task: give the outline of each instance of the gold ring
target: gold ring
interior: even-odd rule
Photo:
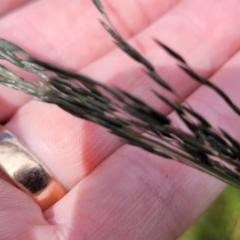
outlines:
[[[2,126],[0,126],[0,167],[16,186],[27,194],[40,206],[43,211],[47,209],[63,197],[66,193],[66,191],[63,187],[54,177],[44,165],[35,157],[30,153],[27,149],[12,133]]]

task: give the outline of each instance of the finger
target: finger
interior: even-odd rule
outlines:
[[[100,15],[97,11],[92,2],[88,0],[49,0],[47,1],[39,1],[26,7],[21,10],[2,19],[0,23],[0,36],[9,40],[21,46],[37,57],[50,60],[71,69],[78,69],[93,61],[114,48],[114,44],[110,44],[109,38],[97,20]],[[112,12],[114,24],[125,37],[130,37],[143,29],[156,19],[169,10],[173,5],[177,4],[180,0],[162,1],[155,0],[147,1],[123,0],[116,9],[116,4],[111,1],[105,1],[106,7]],[[21,97],[18,94],[18,101],[17,105],[11,104],[12,99],[8,97],[9,89],[0,103],[4,111],[0,112],[0,120],[4,121],[10,117],[16,110],[20,106],[24,104],[27,100],[25,96]],[[132,19],[132,21],[124,23],[122,19]],[[6,102],[10,103],[6,106],[3,104]],[[157,3],[159,8],[154,8]],[[4,94],[4,89],[0,89]],[[10,95],[14,95],[13,91]]]
[[[72,190],[66,198],[61,200],[51,209],[46,212],[45,216],[50,223],[63,225],[74,218],[71,228],[64,228],[65,234],[71,236],[71,232],[78,233],[86,238],[95,239],[98,235],[98,239],[132,239],[136,238],[147,239],[177,239],[210,204],[223,188],[224,184],[213,178],[203,173],[173,161],[164,160],[136,148],[128,146],[123,146],[110,156]],[[240,130],[238,126],[239,118],[220,97],[207,87],[202,86],[187,99],[187,103],[205,117],[216,129],[221,128],[227,131],[236,139],[240,139]],[[239,72],[240,53],[237,53],[217,74],[212,77],[212,81],[227,93],[236,104],[240,106],[239,85]],[[174,112],[170,117],[175,123],[180,121]],[[65,219],[59,223],[58,219]],[[90,225],[92,231],[88,231]]]
[[[16,110],[22,105],[27,102],[31,99],[30,96],[24,94],[20,92],[1,85],[0,86],[0,103],[2,107],[1,106],[0,115],[0,120],[1,124],[5,123]]]
[[[144,152],[139,150],[135,151],[127,148],[119,150],[105,162],[105,161],[89,175],[70,191],[66,198],[62,199],[44,214],[50,224],[63,226],[62,231],[67,236],[72,237],[72,233],[86,238],[109,239],[175,239],[195,220],[199,213],[204,211],[207,207],[219,193],[223,186],[216,180],[197,172],[190,168],[171,162],[150,156]]]
[[[97,19],[102,17],[98,12],[92,2],[87,0],[73,0],[69,1],[63,0],[52,0],[50,1],[40,1],[35,4],[30,5],[22,11],[1,21],[2,28],[0,33],[8,39],[20,44],[26,49],[37,54],[37,56],[45,58],[47,53],[47,59],[56,62],[60,64],[64,63],[65,67],[73,69],[78,69],[93,61],[115,47],[108,42],[109,38],[105,33]],[[112,12],[113,17],[113,21],[117,29],[126,37],[134,35],[149,25],[154,20],[162,15],[166,11],[179,1],[173,0],[166,4],[162,1],[151,0],[150,3],[145,2],[142,6],[137,2],[133,0],[129,1],[124,0],[118,7],[112,5],[112,1],[105,1],[106,8]],[[159,5],[159,11],[152,11],[156,14],[152,16],[152,20],[147,20],[143,16],[143,10],[146,14],[150,14],[156,1]],[[125,17],[133,19],[133,21],[123,22],[122,16],[125,12]],[[34,39],[34,44],[29,45],[29,39]],[[22,30],[16,35],[16,28]]]
[[[0,234],[2,240],[15,239],[34,239],[38,240],[43,239],[56,239],[56,227],[50,226],[43,216],[41,210],[37,204],[33,202],[31,198],[27,195],[13,186],[1,179],[0,180],[0,196],[1,200],[0,209]]]
[[[1,122],[5,122],[16,109],[21,105],[27,102],[30,98],[30,97],[23,94],[17,91],[15,91],[9,88],[4,86],[0,86],[0,93],[1,91],[0,101],[2,108],[1,107],[0,118]],[[29,0],[2,0],[1,3],[0,11],[0,15],[3,20],[3,15],[17,9],[23,5],[29,2],[32,2]]]
[[[26,145],[48,165],[51,170],[62,182],[67,189],[71,189],[76,184],[122,144],[119,140],[111,135],[104,129],[77,119],[73,117],[54,106],[35,102],[31,102],[21,109],[9,123],[7,127],[13,131]],[[231,18],[226,18],[218,27],[210,21],[213,14],[209,10],[206,16],[209,6],[207,2],[205,4],[199,1],[199,6],[195,9],[192,5],[188,10],[185,3],[180,4],[177,9],[168,14],[140,35],[136,41],[145,43],[149,41],[149,36],[159,33],[159,29],[181,29],[182,41],[178,40],[177,36],[173,38],[169,32],[165,35],[161,32],[161,38],[168,39],[178,50],[183,48],[184,53],[189,61],[199,65],[206,65],[205,71],[207,76],[211,74],[227,60],[239,47],[240,32],[234,30],[237,26],[236,21],[240,12],[240,8],[236,6],[233,2],[227,2],[214,9],[215,22],[222,20],[222,11],[232,9]],[[150,104],[167,114],[170,110],[154,97],[149,89],[160,89],[142,73],[139,67],[117,50],[98,61],[86,71],[89,73],[91,71],[100,76],[104,83],[108,84],[110,82],[123,88],[145,100]],[[164,66],[161,70],[161,74],[168,80],[170,84],[176,87],[177,91],[183,98],[189,95],[198,85],[179,70],[175,71],[168,65],[172,62],[164,55],[158,54],[159,48],[155,45],[146,43],[146,53],[153,58],[161,61]],[[199,31],[202,35],[198,35],[192,34],[192,28],[189,22],[205,22],[206,29]],[[181,15],[175,13],[180,11],[192,13],[192,19],[186,21]],[[219,32],[228,32],[228,34],[219,35]],[[199,38],[205,39],[203,43],[200,43]],[[176,40],[175,44],[172,39]],[[211,4],[215,4],[214,0]]]
[[[30,1],[32,0],[2,0],[1,3],[0,12],[0,16],[1,16],[17,8]]]

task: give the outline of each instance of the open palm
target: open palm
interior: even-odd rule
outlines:
[[[0,178],[0,239],[152,239],[175,239],[184,232],[215,198],[225,185],[215,179],[179,163],[165,160],[134,147],[125,145],[117,138],[108,133],[106,129],[74,117],[55,106],[38,102],[19,92],[0,86],[0,120],[46,165],[69,192],[65,197],[44,212],[25,194]],[[238,139],[240,135],[237,116],[210,90],[194,82],[172,64],[172,60],[150,39],[153,37],[159,39],[180,52],[196,70],[214,81],[231,96],[236,103],[240,103],[238,71],[235,67],[240,61],[240,20],[240,6],[237,0],[222,1],[216,0],[203,1],[199,0],[126,0],[118,1],[102,0],[114,24],[124,38],[129,40],[137,49],[153,62],[161,75],[175,88],[179,95],[206,117],[216,127],[221,126]],[[1,0],[0,36],[17,44],[36,57],[53,62],[75,71],[80,71],[105,84],[116,85],[131,92],[164,113],[171,114],[171,118],[177,118],[168,107],[156,99],[149,89],[158,87],[149,79],[138,65],[114,46],[109,36],[102,28],[97,20],[100,15],[90,0],[63,0],[21,1]]]

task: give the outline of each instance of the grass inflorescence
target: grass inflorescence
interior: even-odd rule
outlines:
[[[23,70],[38,76],[38,80],[34,82],[21,77],[0,63],[0,83],[34,96],[39,100],[57,105],[66,111],[77,117],[91,121],[108,129],[114,134],[124,139],[126,143],[139,147],[147,151],[165,158],[177,160],[214,176],[240,189],[240,143],[226,132],[220,129],[215,129],[203,116],[186,104],[182,104],[171,100],[157,91],[152,91],[155,96],[174,110],[187,128],[187,132],[175,126],[171,119],[128,92],[104,85],[88,77],[62,68],[35,58],[11,42],[0,38],[0,58]],[[105,30],[111,35],[118,47],[130,57],[142,65],[146,74],[154,81],[167,91],[179,98],[177,94],[173,89],[157,72],[152,63],[124,40],[112,25],[103,6],[99,0],[92,1],[104,17],[106,21],[100,21]],[[194,80],[211,88],[240,116],[240,110],[222,90],[207,79],[197,74],[180,55],[158,40],[155,40],[156,44],[178,61],[178,66]],[[142,131],[148,133],[143,135]]]

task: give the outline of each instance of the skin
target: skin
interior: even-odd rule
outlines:
[[[183,233],[212,202],[224,187],[223,183],[205,174],[174,161],[168,161],[152,155],[137,148],[125,145],[117,138],[109,134],[105,129],[72,116],[55,106],[38,102],[21,93],[1,86],[0,102],[1,100],[0,119],[28,148],[33,154],[39,157],[69,192],[66,196],[44,212],[25,194],[4,180],[0,178],[0,239],[146,239],[161,239],[166,240],[175,239]],[[239,22],[240,7],[238,0],[211,0],[207,1],[193,0],[122,0],[121,4],[110,0],[103,1],[114,24],[121,34],[154,63],[160,73],[177,91],[183,100],[195,108],[216,127],[221,127],[238,139],[240,135],[237,116],[223,102],[219,97],[206,87],[200,86],[190,79],[175,66],[172,61],[150,38],[156,38],[172,47],[185,57],[193,68],[216,83],[230,95],[233,101],[240,105],[239,86],[239,71],[236,66],[240,61],[240,41]],[[97,20],[100,16],[90,0],[46,0],[30,2],[20,8],[16,1],[2,0],[8,7],[0,11],[5,14],[0,21],[0,36],[14,42],[38,57],[86,74],[106,84],[116,85],[133,93],[172,118],[181,127],[174,113],[167,107],[155,99],[149,90],[153,88],[163,91],[144,75],[140,67],[115,47],[107,33],[102,29]]]
[[[22,6],[26,3],[30,1],[26,0],[14,0],[16,1],[9,0],[5,0],[1,2],[1,6],[0,13],[2,15],[9,13],[10,11]]]

